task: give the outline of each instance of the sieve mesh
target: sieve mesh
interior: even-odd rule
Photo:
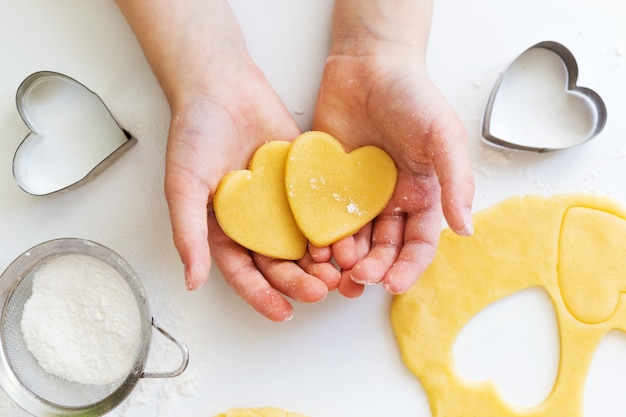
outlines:
[[[120,273],[131,289],[139,305],[142,323],[142,342],[135,353],[135,366],[126,377],[107,385],[98,385],[84,384],[66,380],[44,370],[28,349],[22,333],[21,326],[24,305],[32,294],[33,280],[39,268],[54,256],[49,256],[32,266],[16,283],[6,300],[2,314],[1,333],[3,349],[9,367],[21,385],[25,389],[45,403],[64,409],[81,409],[90,407],[97,403],[121,400],[133,387],[136,381],[141,377],[147,354],[147,342],[149,345],[151,326],[148,318],[144,317],[147,313],[146,302],[141,285],[130,273],[127,266],[118,260],[97,252],[95,257],[106,262]],[[65,253],[63,256],[72,256]]]

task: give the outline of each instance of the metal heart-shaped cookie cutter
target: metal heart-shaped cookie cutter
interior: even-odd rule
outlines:
[[[587,142],[599,134],[606,124],[607,112],[605,104],[599,94],[589,88],[577,86],[578,66],[575,58],[568,48],[557,42],[551,41],[544,41],[534,45],[527,49],[512,62],[499,77],[489,97],[483,117],[482,130],[482,135],[485,141],[493,145],[513,149],[538,152],[544,152],[557,151],[577,146]],[[564,93],[575,95],[586,102],[585,109],[590,117],[590,128],[580,135],[581,139],[572,144],[552,146],[540,146],[524,144],[510,138],[500,137],[493,133],[494,115],[494,107],[499,94],[508,74],[512,69],[525,55],[538,50],[545,50],[557,56],[563,63],[566,76]],[[511,114],[512,118],[524,117],[517,114]],[[552,117],[551,114],[544,117]]]
[[[50,71],[40,71],[30,75],[19,86],[16,93],[16,103],[18,112],[30,131],[17,148],[13,160],[13,175],[20,188],[29,194],[39,196],[72,189],[93,179],[134,144],[138,141],[127,131],[120,126],[102,100],[98,95],[74,79],[63,74]]]

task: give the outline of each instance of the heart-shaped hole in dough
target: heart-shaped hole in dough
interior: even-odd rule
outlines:
[[[490,96],[483,121],[483,137],[489,143],[510,148],[543,152],[570,148],[584,143],[597,135],[604,127],[606,120],[606,108],[600,96],[588,88],[577,86],[578,68],[575,58],[569,50],[559,43],[547,41],[535,45],[523,52],[501,75]]]
[[[533,407],[538,405],[548,397],[555,383],[559,365],[559,329],[553,305],[546,291],[541,287],[531,287],[490,304],[471,319],[463,328],[459,334],[453,348],[456,371],[466,379],[473,382],[491,382],[497,387],[501,396],[508,404],[524,407]]]
[[[31,195],[45,195],[81,184],[94,177],[125,150],[135,143],[136,139],[120,127],[102,101],[97,95],[75,80],[62,74],[46,71],[33,74],[23,81],[17,91],[16,102],[19,113],[30,132],[19,146],[14,156],[13,169],[14,176],[19,186]]]

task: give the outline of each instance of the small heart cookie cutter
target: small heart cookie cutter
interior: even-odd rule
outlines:
[[[539,152],[549,152],[567,149],[583,144],[597,136],[603,129],[606,123],[607,115],[607,110],[604,102],[598,93],[588,88],[577,85],[578,73],[578,65],[574,56],[570,50],[560,43],[553,41],[544,41],[531,46],[523,52],[501,73],[490,94],[483,117],[482,130],[483,139],[490,144],[510,149]],[[576,94],[584,98],[587,102],[589,114],[594,116],[593,126],[582,140],[568,146],[541,146],[527,145],[492,134],[493,111],[495,102],[503,82],[511,69],[524,55],[535,50],[546,50],[559,57],[565,68],[566,83],[565,92],[569,94]]]
[[[16,104],[19,115],[30,131],[16,150],[13,160],[13,175],[20,188],[30,195],[41,196],[72,189],[92,180],[137,142],[136,138],[119,125],[102,99],[94,92],[73,78],[57,72],[49,71],[39,71],[28,76],[19,86],[16,93]],[[46,142],[44,136],[38,132],[36,117],[52,120],[59,116],[72,117],[73,112],[90,111],[106,124],[111,134],[111,143],[101,144],[102,149],[95,149],[86,142],[82,144],[82,153],[69,156],[71,149],[56,149],[57,144]],[[44,142],[49,150],[55,149],[55,156],[66,155],[55,162],[61,167],[74,164],[82,166],[68,178],[47,181],[54,176],[51,172],[46,172],[46,164],[41,162],[42,158],[54,162],[55,157],[45,157],[46,152],[39,149],[37,154],[34,150]],[[81,95],[82,105],[76,108],[57,109],[55,114],[44,107],[55,100],[68,102],[75,99],[75,95]],[[36,100],[44,100],[43,104]],[[58,120],[54,123],[62,125]]]

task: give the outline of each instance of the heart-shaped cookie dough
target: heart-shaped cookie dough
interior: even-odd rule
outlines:
[[[558,274],[560,289],[565,304],[572,315],[581,322],[595,324],[608,321],[617,309],[622,294],[626,293],[626,256],[626,242],[623,237],[626,236],[626,220],[611,213],[587,207],[571,207],[565,214],[559,241],[559,251]],[[600,275],[597,265],[606,265]]]
[[[307,417],[304,415],[299,413],[286,410],[275,407],[261,407],[259,408],[232,408],[225,413],[217,415],[213,417]]]
[[[289,203],[294,217],[301,231],[316,246],[326,246],[353,234],[379,214],[388,203],[393,193],[397,179],[397,170],[393,161],[385,151],[373,146],[364,146],[347,154],[339,142],[331,136],[322,132],[312,131],[300,135],[293,143],[289,152],[285,170],[285,181]]]
[[[607,115],[605,104],[599,95],[588,88],[577,86],[578,66],[572,53],[564,46],[556,42],[548,41],[536,44],[525,51],[502,73],[493,89],[487,104],[483,122],[482,133],[485,140],[489,143],[509,148],[539,152],[561,150],[582,144],[596,136],[604,127]]]
[[[24,80],[17,90],[16,101],[18,111],[30,132],[17,149],[14,157],[13,172],[18,185],[25,191],[33,195],[45,195],[81,184],[93,178],[125,150],[135,143],[136,139],[118,125],[100,97],[75,80],[62,74],[46,71],[33,74]]]
[[[306,251],[307,241],[300,231],[292,215],[285,191],[285,162],[291,143],[284,141],[270,141],[258,148],[250,162],[248,170],[231,171],[221,180],[213,200],[214,212],[223,231],[232,239],[246,248],[269,257],[292,260],[300,259]]]

